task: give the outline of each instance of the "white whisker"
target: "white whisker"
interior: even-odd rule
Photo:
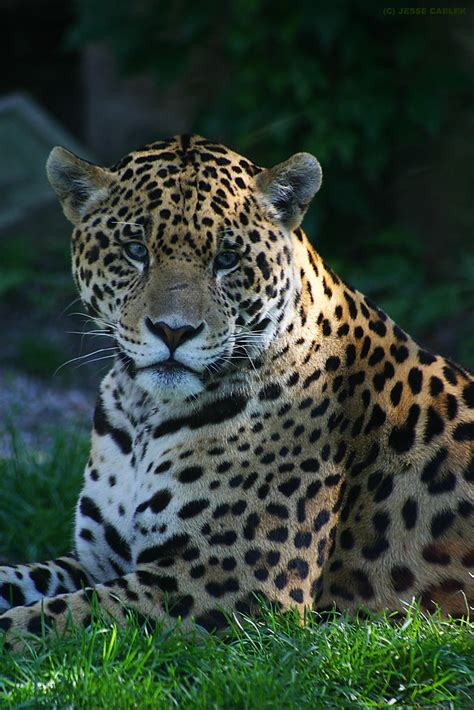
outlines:
[[[92,357],[100,353],[108,351],[112,351],[116,352],[120,349],[115,346],[114,347],[104,348],[99,349],[90,353],[78,356],[69,360],[62,364],[57,368],[53,374],[54,376],[64,367],[77,361]],[[87,360],[86,362],[80,364],[87,364],[90,362],[94,362],[97,360]],[[105,357],[115,357],[112,353]],[[103,359],[102,357],[98,359]]]
[[[82,366],[91,364],[103,360],[112,359],[116,356],[114,354],[110,354],[105,356],[79,363],[76,367],[76,369]]]
[[[106,331],[64,331],[68,334],[75,334],[80,335],[83,339],[85,336],[98,337],[104,337],[113,338],[113,336],[110,332]]]
[[[59,315],[59,317],[60,317],[64,315],[68,309],[78,302],[82,301],[81,297],[78,297],[73,300],[67,305],[64,308]]]

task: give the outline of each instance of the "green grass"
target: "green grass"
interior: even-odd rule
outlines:
[[[30,450],[11,432],[13,458],[0,460],[1,495],[0,500],[0,562],[28,562],[51,558],[69,551],[73,538],[73,518],[75,506],[81,483],[82,474],[88,454],[89,441],[64,433],[57,434],[49,452]]]
[[[19,656],[8,654],[1,658],[0,685],[5,706],[96,707],[258,708],[380,707],[393,704],[414,707],[445,704],[452,707],[468,706],[472,700],[472,658],[474,647],[467,625],[449,623],[438,619],[425,620],[419,613],[413,613],[402,626],[395,626],[384,618],[369,622],[335,618],[323,625],[312,621],[304,628],[299,627],[293,615],[279,616],[267,612],[259,623],[245,620],[240,625],[233,623],[225,636],[203,635],[188,637],[178,631],[148,633],[132,620],[124,631],[98,622],[89,631],[77,631],[65,641],[57,639]]]
[[[276,614],[267,609],[260,620],[241,619],[231,622],[229,630],[220,635],[198,634],[187,636],[179,632],[149,631],[132,618],[126,628],[117,628],[99,616],[88,630],[74,629],[65,640],[55,637],[35,644],[19,655],[0,650],[0,707],[145,708],[259,708],[405,707],[416,708],[437,707],[456,708],[472,706],[474,691],[474,637],[472,624],[425,617],[414,608],[402,625],[382,616],[367,620],[352,620],[334,614],[323,621],[314,615],[303,629],[292,614]],[[67,551],[71,533],[74,502],[80,483],[80,471],[87,455],[87,442],[59,436],[50,453],[40,455],[17,448],[14,461],[2,462],[2,497],[0,501],[3,552],[10,558],[42,558]]]

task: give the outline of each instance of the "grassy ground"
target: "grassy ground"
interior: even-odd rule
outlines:
[[[233,621],[228,632],[220,636],[200,634],[193,638],[174,632],[148,631],[132,619],[124,630],[99,618],[88,630],[76,630],[65,640],[56,638],[37,644],[18,656],[0,650],[0,707],[149,708],[307,708],[404,706],[460,708],[472,706],[474,694],[474,625],[425,618],[414,609],[402,625],[379,616],[370,621],[349,620],[335,615],[322,620],[315,617],[302,629],[292,615],[276,615],[267,610],[258,622],[247,619]],[[50,453],[26,452],[17,441],[14,460],[0,462],[3,492],[0,500],[1,558],[8,561],[41,559],[67,551],[71,537],[72,514],[87,450],[87,441],[58,436]]]
[[[276,617],[268,613],[262,622],[234,624],[225,636],[186,637],[177,631],[169,634],[147,633],[132,621],[124,631],[98,623],[89,630],[76,633],[66,642],[56,641],[20,657],[6,656],[1,659],[0,686],[3,690],[3,707],[51,707],[122,708],[135,707],[170,708],[306,708],[403,706],[408,707],[468,707],[472,701],[472,642],[465,627],[432,620],[427,622],[419,614],[409,618],[402,627],[394,627],[385,619],[369,622],[350,622],[341,618],[322,624],[311,623],[302,630],[293,617]]]

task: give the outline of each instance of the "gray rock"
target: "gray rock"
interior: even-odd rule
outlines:
[[[45,164],[51,148],[59,144],[88,159],[88,152],[43,109],[25,94],[10,94],[0,100],[0,231],[11,231],[31,214],[37,214],[39,210],[46,208],[54,214],[60,215],[60,211],[57,207],[57,200],[47,180],[45,169]]]

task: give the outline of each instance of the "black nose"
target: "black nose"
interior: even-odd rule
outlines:
[[[203,330],[204,322],[196,328],[190,325],[184,325],[177,328],[172,328],[163,321],[153,322],[150,318],[146,318],[145,323],[148,328],[154,335],[158,337],[166,344],[170,351],[170,354],[173,355],[174,351],[182,344],[198,335]]]

